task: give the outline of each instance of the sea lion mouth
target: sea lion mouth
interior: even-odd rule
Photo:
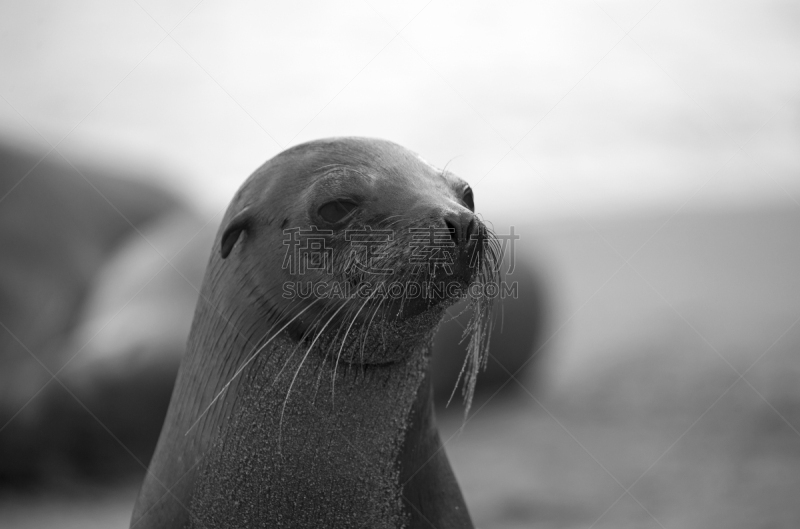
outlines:
[[[404,232],[395,232],[384,248],[371,254],[354,250],[343,243],[355,240],[362,245],[377,241],[377,235],[385,235],[384,230],[360,226],[361,239],[331,236],[328,242],[333,251],[326,269],[322,258],[313,264],[327,273],[304,273],[298,281],[286,283],[284,299],[295,304],[295,309],[285,311],[288,319],[302,310],[306,313],[295,319],[289,327],[290,335],[299,342],[315,345],[318,352],[339,362],[359,364],[385,364],[403,360],[416,345],[430,340],[448,307],[465,298],[470,299],[474,317],[464,334],[472,337],[474,353],[479,355],[485,347],[492,297],[486,290],[499,282],[499,251],[497,239],[481,221],[472,216],[462,223],[466,230],[453,229],[450,221],[443,227],[412,226]]]

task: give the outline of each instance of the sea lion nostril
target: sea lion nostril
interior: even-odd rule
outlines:
[[[477,233],[477,225],[474,217],[471,217],[468,225],[466,231],[466,235],[465,239],[468,241],[472,239],[473,235]]]
[[[444,221],[447,227],[450,231],[450,235],[453,242],[457,245],[459,244],[459,231],[457,225],[449,219],[445,218]]]

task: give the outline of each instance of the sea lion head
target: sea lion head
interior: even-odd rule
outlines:
[[[318,350],[337,353],[337,361],[378,364],[401,360],[411,342],[429,339],[449,305],[466,296],[470,284],[495,281],[497,251],[490,231],[475,213],[473,193],[468,183],[453,174],[436,168],[411,151],[389,141],[361,138],[339,138],[310,142],[288,149],[261,166],[243,185],[231,203],[218,241],[219,255],[249,289],[251,301],[278,324],[285,323],[294,337],[320,340],[328,345]]]

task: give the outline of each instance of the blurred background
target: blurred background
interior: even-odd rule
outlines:
[[[717,1],[399,2],[362,1],[286,3],[130,0],[55,2],[32,1],[0,3],[0,527],[126,527],[141,474],[157,437],[214,233],[233,191],[262,162],[293,144],[325,136],[358,135],[392,139],[471,182],[479,211],[501,233],[519,233],[512,279],[520,282],[520,299],[504,304],[483,389],[466,422],[457,404],[439,411],[441,434],[477,526],[489,528],[800,527],[800,107],[800,1]],[[437,392],[450,387],[458,322],[454,319],[436,340]]]

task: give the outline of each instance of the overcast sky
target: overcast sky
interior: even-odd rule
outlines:
[[[2,136],[53,146],[68,157],[82,154],[163,168],[176,177],[172,183],[207,206],[223,207],[243,179],[262,162],[288,146],[314,138],[338,135],[380,136],[401,143],[437,165],[446,165],[473,184],[479,209],[527,218],[569,215],[579,212],[719,203],[768,201],[788,203],[800,200],[800,3],[784,1],[582,1],[498,2],[428,1],[273,2],[114,0],[55,2],[8,0],[0,4],[0,128]]]

